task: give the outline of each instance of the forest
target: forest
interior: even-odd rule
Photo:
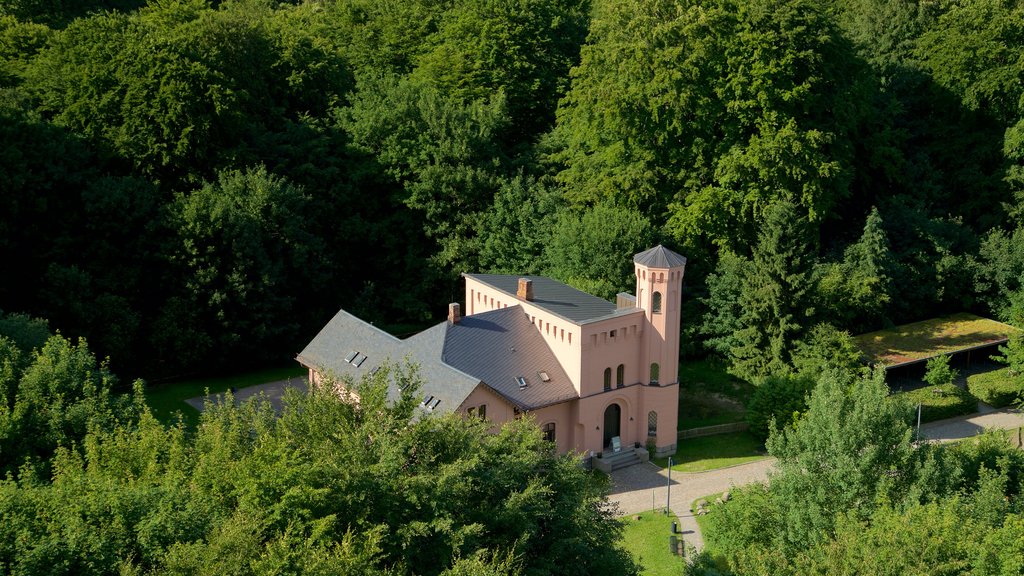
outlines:
[[[888,401],[882,380],[859,369],[849,335],[963,310],[1024,326],[1024,3],[1020,0],[442,0],[0,0],[0,517],[0,572],[22,574],[634,574],[639,569],[616,544],[620,529],[603,500],[601,480],[556,454],[533,427],[517,424],[492,436],[478,420],[409,418],[416,373],[400,366],[357,384],[366,402],[353,407],[326,393],[292,397],[280,418],[262,404],[211,406],[196,429],[156,421],[145,402],[142,383],[291,359],[340,306],[401,336],[430,324],[461,296],[460,272],[545,274],[606,298],[631,287],[631,255],[660,242],[689,258],[683,302],[684,356],[720,358],[736,376],[767,390],[807,393],[799,426],[766,423],[768,451],[780,460],[770,484],[742,488],[707,521],[709,550],[689,570],[707,574],[1021,574],[1023,459],[994,438],[947,448],[913,445],[908,405]],[[1013,370],[1024,371],[1024,339],[1003,350]],[[382,399],[389,378],[409,391],[396,405]]]
[[[689,258],[684,299],[684,354],[724,356],[736,373],[752,380],[789,366],[799,345],[964,309],[1006,321],[1024,271],[1024,8],[1014,0],[901,1],[875,0],[329,0],[292,3],[263,0],[4,0],[0,5],[0,268],[0,309],[46,319],[61,334],[82,338],[120,374],[153,380],[292,357],[340,306],[401,335],[427,325],[461,296],[460,272],[543,273],[605,297],[632,288],[630,255],[661,241]]]

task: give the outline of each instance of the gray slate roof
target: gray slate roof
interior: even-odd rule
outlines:
[[[685,266],[687,261],[685,257],[662,246],[658,245],[634,256],[634,262],[638,264],[652,268],[668,268],[681,266]]]
[[[460,371],[475,376],[515,405],[527,411],[579,397],[569,378],[540,333],[530,320],[521,306],[517,305],[461,318],[459,323],[448,326],[442,357],[444,362]],[[523,377],[528,385],[521,389],[515,377]],[[551,379],[547,382],[543,382],[539,372],[545,372]]]
[[[421,392],[424,397],[429,395],[441,400],[436,409],[437,412],[450,412],[457,408],[480,382],[480,378],[475,378],[441,362],[442,349],[444,345],[447,322],[441,323],[405,340],[400,340],[341,309],[298,356],[297,360],[307,366],[330,372],[339,377],[348,375],[357,380],[387,362],[400,363],[407,359],[418,365],[423,384]],[[366,359],[358,366],[345,360],[354,351],[365,355]],[[395,385],[389,388],[389,398],[398,399],[399,391]]]
[[[465,277],[473,278],[516,298],[519,278],[532,279],[534,298],[531,303],[568,320],[579,323],[613,314],[616,310],[615,304],[547,277],[491,274],[464,274]]]

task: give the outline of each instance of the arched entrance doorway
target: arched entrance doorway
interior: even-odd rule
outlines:
[[[612,437],[620,436],[621,408],[617,403],[613,403],[606,408],[604,416],[604,438],[603,445],[606,449],[610,446]]]

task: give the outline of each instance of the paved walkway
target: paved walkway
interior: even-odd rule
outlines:
[[[613,486],[608,499],[617,504],[620,515],[625,515],[665,507],[667,496],[671,496],[670,508],[679,519],[684,540],[699,550],[703,548],[703,541],[690,505],[696,499],[728,490],[733,487],[756,482],[766,482],[776,459],[768,459],[732,467],[696,473],[672,473],[670,491],[668,487],[668,472],[650,463],[646,463],[613,472],[611,478]],[[926,424],[921,427],[922,436],[935,441],[947,442],[974,436],[986,429],[1013,429],[1024,426],[1024,413],[1010,409],[997,409],[981,404],[979,413]]]
[[[684,540],[700,550],[704,545],[693,513],[690,509],[691,502],[699,498],[749,483],[766,481],[775,459],[769,458],[764,460],[721,469],[695,473],[672,472],[670,488],[668,484],[668,471],[647,463],[616,471],[611,474],[613,485],[609,499],[618,505],[620,514],[632,514],[656,508],[664,508],[669,495],[671,511],[678,517]]]
[[[979,413],[929,423],[921,425],[921,434],[923,438],[940,442],[949,442],[971,437],[981,433],[987,429],[1013,429],[1024,426],[1024,414],[1017,410],[1008,408],[996,409],[986,404],[979,402]]]
[[[236,405],[240,404],[252,397],[262,395],[271,403],[276,411],[280,412],[283,406],[283,398],[285,390],[289,388],[294,388],[304,392],[308,390],[308,384],[305,377],[299,376],[292,378],[244,388],[234,391],[233,395]],[[185,401],[202,413],[205,405],[205,401],[209,398],[215,403],[223,401],[224,393],[189,398]]]

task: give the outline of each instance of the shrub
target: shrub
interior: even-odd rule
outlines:
[[[921,422],[929,422],[971,413],[977,411],[977,399],[965,390],[951,384],[947,384],[939,386],[929,386],[911,391],[895,394],[890,398],[903,398],[915,407],[920,403],[922,407]]]
[[[941,355],[928,360],[926,365],[927,369],[924,379],[927,383],[933,386],[938,387],[951,384],[958,377],[958,371],[954,370],[950,368],[950,356],[946,355]]]
[[[967,384],[969,392],[982,401],[995,407],[1003,407],[1013,403],[1024,394],[1024,376],[1019,375],[1015,376],[1011,375],[1009,367],[985,373],[972,375],[967,378]]]
[[[756,389],[748,402],[747,409],[747,420],[750,426],[750,433],[761,442],[767,441],[769,433],[769,424],[774,417],[777,427],[781,428],[792,422],[807,409],[807,398],[813,387],[813,381],[802,377],[780,376],[766,378]]]

